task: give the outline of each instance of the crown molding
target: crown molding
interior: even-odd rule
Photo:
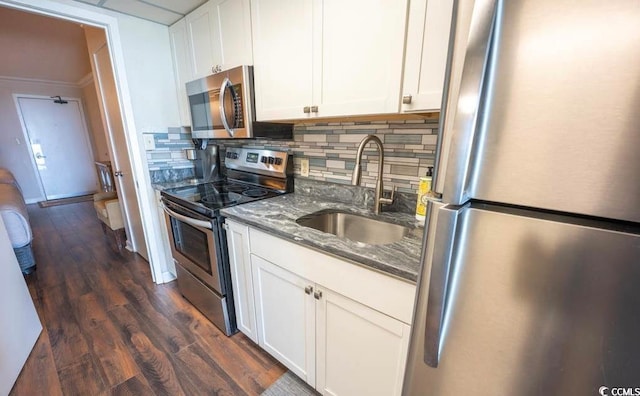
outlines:
[[[78,87],[83,88],[92,83],[93,83],[93,75],[90,71],[89,73],[80,79],[75,83]]]
[[[84,81],[88,78],[90,83],[93,77],[91,73],[88,75],[76,82],[59,81],[55,80],[38,79],[21,77],[8,76],[4,76],[0,75],[0,81],[11,81],[28,83],[39,84],[43,84],[61,86],[71,87],[76,88],[80,88],[89,83]],[[84,85],[80,85],[82,82]]]

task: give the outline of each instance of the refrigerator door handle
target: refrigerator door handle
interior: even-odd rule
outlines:
[[[424,255],[425,268],[430,268],[429,288],[425,322],[424,360],[427,365],[436,368],[439,362],[443,335],[450,273],[451,266],[454,256],[456,233],[456,228],[461,211],[460,207],[449,207],[439,203],[429,202],[430,215],[426,239],[427,243]]]
[[[490,47],[498,0],[483,0],[469,1],[459,0],[455,5],[445,81],[446,81],[442,110],[443,118],[440,126],[436,172],[434,176],[434,191],[442,195],[444,202],[461,205],[468,200],[468,187],[472,179],[474,146],[479,122],[478,118],[486,69],[489,63]]]

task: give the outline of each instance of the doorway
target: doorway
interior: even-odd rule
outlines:
[[[96,174],[93,162],[93,154],[80,99],[70,98],[54,98],[20,95],[16,95],[15,99],[24,133],[34,167],[38,176],[43,193],[47,200],[51,200],[85,195],[94,193],[97,188]]]

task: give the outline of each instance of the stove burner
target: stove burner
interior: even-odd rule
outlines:
[[[257,188],[253,188],[255,189],[250,189],[241,193],[245,196],[252,198],[257,198],[262,197],[268,194],[268,191],[263,189]]]
[[[224,190],[227,191],[237,193],[241,193],[246,190],[248,189],[246,188],[248,187],[237,184],[231,184],[224,186]]]
[[[229,193],[220,193],[210,194],[202,197],[201,201],[207,205],[210,205],[219,208],[229,205],[234,204],[241,199],[241,195],[231,192]]]

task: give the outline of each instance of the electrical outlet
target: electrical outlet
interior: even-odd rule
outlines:
[[[309,175],[309,159],[307,158],[302,158],[300,163],[301,171],[301,176],[306,177],[310,176]]]
[[[144,146],[145,150],[149,151],[150,150],[155,150],[156,147],[155,146],[154,138],[152,134],[145,134],[143,135],[144,139]]]

